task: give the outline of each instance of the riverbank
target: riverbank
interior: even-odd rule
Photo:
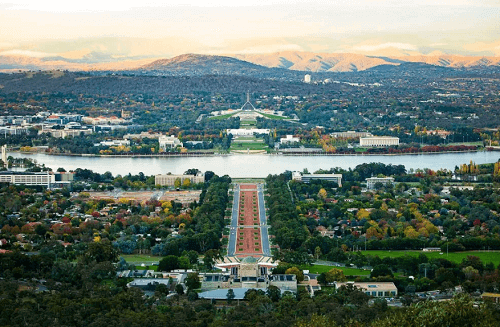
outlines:
[[[136,157],[124,156],[92,156],[34,153],[9,152],[8,154],[15,158],[29,158],[56,170],[61,167],[68,171],[80,168],[90,169],[96,172],[103,173],[109,171],[116,175],[137,174],[141,172],[148,175],[171,173],[180,175],[189,169],[194,168],[204,171],[212,171],[221,176],[226,174],[232,177],[243,177],[262,178],[272,174],[279,174],[285,171],[301,171],[306,168],[312,172],[322,169],[327,169],[338,167],[345,169],[354,168],[360,164],[374,162],[396,165],[403,165],[408,169],[422,169],[426,168],[434,170],[445,169],[453,169],[457,166],[472,161],[478,164],[497,162],[500,156],[499,152],[485,151],[477,152],[409,154],[401,155],[333,155],[295,156],[260,154],[226,154],[206,156],[140,156]]]
[[[472,153],[488,151],[500,151],[500,150],[477,149],[475,150],[439,151],[409,152],[393,153],[366,153],[362,152],[348,153],[336,153],[314,152],[271,152],[251,150],[232,151],[229,153],[173,153],[151,154],[86,154],[64,153],[38,152],[28,152],[16,150],[9,150],[9,152],[25,154],[40,154],[54,156],[92,157],[113,158],[158,158],[181,157],[214,157],[238,155],[250,155],[254,154],[276,156],[391,156],[414,155],[431,155],[442,154],[465,153]]]

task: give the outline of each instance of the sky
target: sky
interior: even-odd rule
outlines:
[[[90,0],[78,2],[46,0],[4,0],[0,5],[0,55],[25,55],[39,58],[59,56],[71,60],[101,61],[161,57],[171,57],[185,53],[224,54],[253,54],[283,51],[304,51],[334,53],[358,53],[370,55],[406,55],[446,53],[450,54],[500,56],[500,0],[421,0],[417,1],[401,0],[249,0],[245,1],[209,0],[202,1],[170,0],[123,1],[113,2]]]

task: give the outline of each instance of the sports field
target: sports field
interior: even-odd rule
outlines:
[[[299,266],[301,270],[308,270],[313,274],[318,274],[325,273],[334,268],[343,270],[345,276],[367,276],[371,273],[370,272],[369,270],[365,270],[353,268],[345,267],[339,267],[323,265],[314,265],[310,266],[308,265]]]
[[[123,254],[119,256],[122,257],[130,264],[159,262],[162,258],[163,257],[143,254],[144,255],[137,254],[125,255],[127,254]]]
[[[376,255],[381,258],[390,257],[396,258],[401,257],[406,255],[417,256],[420,254],[425,254],[429,258],[443,258],[456,263],[461,263],[463,259],[470,255],[479,257],[484,264],[491,262],[497,267],[500,263],[500,251],[477,251],[455,252],[451,252],[447,254],[446,252],[440,252],[406,251],[395,251],[375,250],[370,251],[360,251],[365,255]]]

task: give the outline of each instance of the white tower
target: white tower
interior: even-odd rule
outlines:
[[[304,76],[304,82],[309,84],[310,82],[311,84],[311,75],[307,74]]]
[[[8,166],[7,158],[7,154],[6,150],[7,146],[5,145],[4,144],[1,148],[2,154],[1,158],[4,164],[5,168],[9,167]]]

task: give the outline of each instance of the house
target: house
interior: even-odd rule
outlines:
[[[367,187],[369,189],[375,189],[376,184],[379,183],[385,186],[394,184],[394,178],[392,177],[372,177],[366,179]]]
[[[286,137],[284,138],[280,138],[280,143],[281,145],[285,144],[298,143],[300,142],[300,138],[298,137],[293,137],[293,135],[286,135]]]
[[[360,289],[366,294],[370,296],[377,297],[393,297],[397,296],[398,292],[397,288],[393,282],[335,282],[335,286],[337,289],[343,286],[351,285]]]
[[[173,149],[177,147],[183,147],[183,143],[176,137],[174,135],[168,136],[163,135],[158,138],[159,142],[159,146],[161,150]]]

